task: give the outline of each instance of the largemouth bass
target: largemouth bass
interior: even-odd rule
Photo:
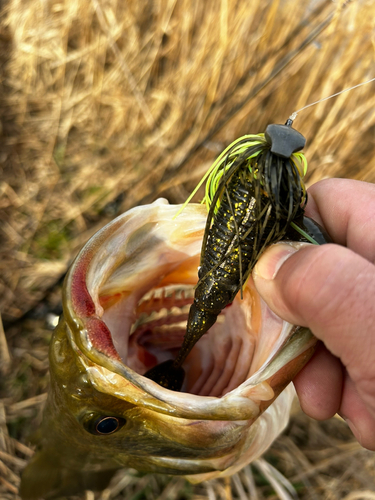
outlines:
[[[141,471],[183,475],[196,482],[215,477],[231,475],[261,455],[286,426],[294,393],[287,385],[314,352],[315,339],[308,329],[291,325],[274,315],[260,298],[250,276],[243,288],[243,299],[237,296],[231,305],[223,310],[216,323],[192,349],[184,364],[186,374],[181,393],[166,389],[142,375],[159,363],[175,358],[183,340],[189,308],[193,300],[207,211],[203,205],[191,204],[173,221],[178,208],[161,199],[150,205],[134,208],[113,221],[92,237],[79,254],[68,273],[63,289],[63,315],[53,335],[50,350],[51,384],[39,437],[39,447],[23,474],[20,491],[22,499],[53,498],[90,489],[103,489],[117,469],[130,466]]]

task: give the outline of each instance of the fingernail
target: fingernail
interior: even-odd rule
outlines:
[[[274,244],[266,250],[260,258],[254,269],[254,273],[259,277],[268,280],[274,279],[281,265],[292,255],[301,248],[311,244],[306,243],[288,242]]]

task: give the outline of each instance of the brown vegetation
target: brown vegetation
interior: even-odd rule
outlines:
[[[127,208],[165,196],[173,203],[183,202],[214,157],[229,143],[242,134],[262,132],[269,122],[283,123],[295,109],[375,76],[373,33],[375,8],[373,0],[341,2],[214,0],[10,0],[2,2],[0,33],[1,78],[0,83],[0,239],[0,308],[8,326],[7,339],[0,333],[1,378],[5,381],[0,408],[0,498],[16,498],[19,472],[32,451],[24,445],[27,433],[40,417],[40,408],[47,382],[47,345],[50,334],[43,321],[29,318],[18,324],[11,324],[47,297],[49,305],[59,303],[54,286],[64,273],[76,251],[94,231]],[[345,424],[336,419],[322,426],[301,416],[294,419],[288,432],[272,449],[269,456],[299,489],[301,498],[354,499],[375,498],[374,457],[352,442]],[[301,112],[294,125],[307,139],[306,156],[309,162],[308,183],[331,175],[375,182],[375,82]],[[125,472],[105,498],[226,498],[230,485],[219,481],[194,487],[185,486],[184,480],[134,476],[135,472]],[[234,498],[247,499],[252,477],[248,469],[231,481]],[[272,497],[269,486],[258,487],[259,499]]]

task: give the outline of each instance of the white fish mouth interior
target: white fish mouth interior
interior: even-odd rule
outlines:
[[[140,375],[167,359],[174,359],[182,343],[185,332],[189,307],[193,300],[202,241],[207,215],[205,207],[193,204],[186,207],[176,222],[173,218],[178,207],[168,205],[165,201],[159,200],[152,205],[135,208],[116,219],[95,236],[88,246],[87,252],[83,250],[73,271],[79,273],[81,265],[86,267],[86,287],[95,305],[96,316],[106,324],[111,334],[113,345],[123,363]],[[265,363],[275,354],[290,334],[283,321],[272,313],[258,295],[250,277],[243,291],[243,300],[237,295],[232,304],[223,310],[214,326],[195,344],[183,365],[186,374],[182,391],[201,396],[221,397],[237,388],[260,370]]]
[[[186,374],[182,392],[203,396],[221,397],[236,388],[251,376],[261,365],[271,352],[282,329],[282,321],[271,313],[260,300],[250,279],[244,291],[244,300],[239,297],[221,313],[216,323],[195,345],[183,365]],[[123,362],[133,370],[142,375],[156,365],[169,359],[175,359],[183,341],[190,306],[194,298],[194,285],[187,283],[174,284],[161,287],[155,287],[144,293],[135,292],[108,308],[104,307],[103,319],[111,331],[113,343]],[[272,330],[265,339],[261,334],[266,319]]]

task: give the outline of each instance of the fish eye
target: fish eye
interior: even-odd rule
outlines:
[[[126,422],[126,420],[120,417],[112,416],[100,416],[92,414],[88,414],[83,422],[84,429],[94,435],[107,435],[112,434],[119,430]]]
[[[102,435],[105,434],[111,434],[115,432],[119,429],[120,425],[119,419],[115,417],[111,417],[109,416],[107,417],[101,418],[96,424],[96,425],[95,429],[97,433]]]

